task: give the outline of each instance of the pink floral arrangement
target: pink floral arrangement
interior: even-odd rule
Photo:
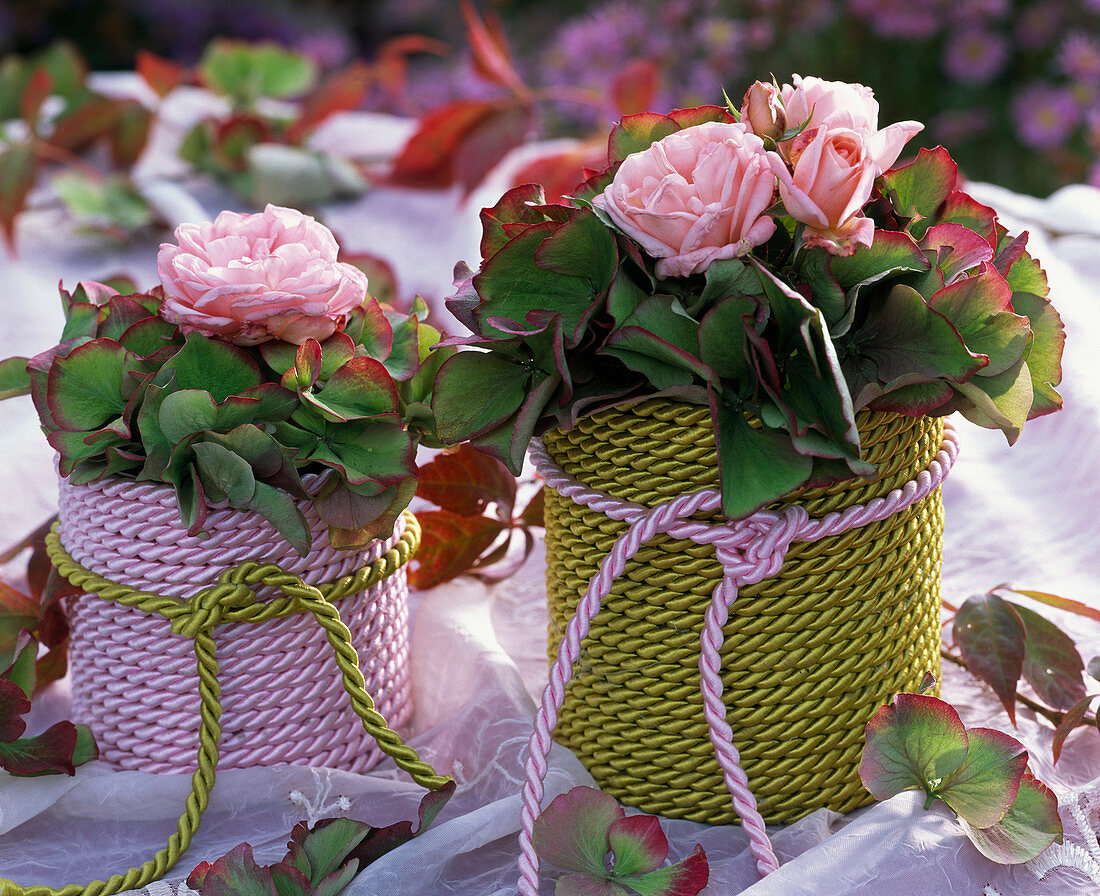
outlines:
[[[725,513],[739,518],[800,485],[874,473],[862,457],[855,415],[861,408],[935,417],[956,412],[1015,441],[1027,419],[1057,410],[1063,332],[1041,268],[1026,250],[1026,235],[1010,235],[989,209],[961,190],[955,164],[944,149],[921,150],[905,165],[897,160],[922,125],[910,120],[879,127],[877,103],[869,87],[794,75],[789,84],[755,82],[738,108],[713,106],[625,117],[609,136],[607,170],[592,175],[565,204],[548,204],[537,185],[518,186],[483,214],[482,263],[476,273],[461,265],[450,308],[473,335],[448,341],[482,350],[455,354],[439,371],[433,403],[439,435],[446,441],[468,441],[518,471],[529,439],[554,424],[570,429],[581,415],[655,395],[709,407],[717,442]]]
[[[325,226],[298,211],[269,205],[261,214],[220,213],[213,222],[180,225],[175,244],[162,244],[157,260],[161,284],[145,294],[85,281],[71,294],[61,290],[67,318],[60,344],[33,358],[12,358],[0,363],[6,395],[31,393],[49,444],[59,453],[59,473],[79,485],[110,477],[165,482],[175,489],[181,517],[193,534],[201,534],[211,505],[261,513],[304,555],[311,547],[311,535],[296,501],[311,499],[335,546],[352,549],[388,533],[416,490],[415,445],[430,426],[427,404],[435,371],[449,350],[429,351],[441,334],[425,323],[426,309],[419,303],[409,315],[382,305],[369,294],[367,278],[360,269],[338,260],[337,242]]]

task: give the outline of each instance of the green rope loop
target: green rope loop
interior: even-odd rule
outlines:
[[[74,560],[63,547],[55,525],[46,538],[47,553],[60,574],[85,592],[168,619],[173,633],[193,640],[199,681],[200,721],[197,767],[175,832],[151,860],[110,878],[56,888],[40,885],[22,886],[0,877],[0,896],[105,896],[140,887],[160,878],[178,862],[198,829],[214,785],[219,757],[221,703],[214,629],[225,622],[263,622],[309,612],[323,629],[332,648],[352,707],[380,749],[420,786],[437,791],[452,779],[438,774],[388,725],[367,691],[350,633],[333,601],[370,587],[393,574],[410,559],[420,542],[420,527],[413,514],[406,512],[406,531],[385,555],[337,581],[312,587],[276,564],[248,561],[222,572],[218,581],[186,601],[142,591],[100,577]],[[261,585],[279,589],[283,594],[261,602],[253,588]]]

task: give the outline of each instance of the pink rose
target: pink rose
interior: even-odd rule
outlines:
[[[859,132],[866,140],[879,173],[890,170],[907,141],[923,129],[923,125],[915,121],[901,121],[879,131],[878,124],[879,106],[870,88],[860,84],[825,80],[815,77],[803,77],[792,75],[793,85],[783,85],[781,92],[788,128],[796,128],[809,119],[811,127],[844,128]]]
[[[790,156],[793,172],[779,159],[772,163],[779,182],[779,192],[787,213],[806,226],[802,237],[806,245],[824,247],[834,255],[851,255],[859,245],[870,246],[873,240],[874,224],[860,212],[870,197],[877,172],[877,166],[861,134],[851,129],[817,127],[807,129],[792,141]]]
[[[648,254],[657,259],[657,277],[684,277],[705,271],[714,260],[742,256],[771,236],[776,223],[764,213],[773,201],[776,181],[768,157],[780,158],[765,150],[762,141],[739,124],[714,122],[683,129],[624,159],[611,185],[592,201],[627,235],[637,241]]]
[[[779,90],[774,83],[757,81],[745,93],[741,109],[741,118],[749,132],[762,137],[769,137],[776,141],[786,130],[786,115]]]
[[[179,225],[175,234],[179,245],[161,244],[156,265],[165,293],[160,315],[186,332],[196,331],[240,345],[252,345],[274,339],[302,345],[309,337],[320,341],[345,328],[350,313],[366,299],[367,278],[357,267],[337,261],[338,246],[331,232],[315,219],[296,210],[268,205],[262,213],[246,215],[223,210],[213,222]]]

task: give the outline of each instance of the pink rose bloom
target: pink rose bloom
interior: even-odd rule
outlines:
[[[807,246],[822,246],[835,255],[851,255],[858,246],[871,246],[874,234],[874,223],[860,212],[870,197],[877,174],[877,166],[860,132],[845,128],[814,127],[804,131],[792,141],[790,155],[793,172],[779,159],[772,163],[779,182],[779,192],[787,212],[796,220],[806,225],[802,237]]]
[[[765,212],[773,201],[776,183],[769,157],[782,164],[778,156],[765,150],[762,141],[739,124],[711,122],[681,130],[624,159],[612,183],[592,201],[627,235],[637,241],[650,256],[657,259],[657,277],[684,277],[705,271],[715,260],[742,256],[769,238],[777,225]]]
[[[175,234],[179,245],[161,244],[156,265],[165,293],[160,315],[186,332],[196,331],[240,345],[252,345],[275,339],[299,345],[311,338],[321,341],[346,327],[349,314],[366,298],[367,278],[357,267],[337,261],[338,246],[331,232],[315,219],[296,210],[268,205],[262,213],[246,215],[223,210],[213,222],[179,225]]]
[[[793,129],[810,119],[810,127],[843,128],[859,132],[867,142],[879,174],[892,168],[907,141],[923,129],[923,125],[915,121],[898,122],[880,130],[878,126],[879,106],[871,89],[861,84],[825,80],[815,77],[803,77],[792,75],[793,85],[784,85],[781,89],[787,127]]]

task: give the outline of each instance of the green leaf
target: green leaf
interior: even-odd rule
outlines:
[[[50,367],[47,379],[47,400],[52,417],[57,426],[72,431],[88,431],[97,430],[120,416],[126,405],[126,398],[123,394],[123,384],[136,358],[112,340],[99,339],[76,346],[67,356],[57,356]]]
[[[356,357],[339,369],[318,393],[307,393],[302,396],[304,400],[319,410],[326,419],[337,422],[396,414],[399,402],[397,388],[389,372],[381,362],[365,357]]]
[[[202,390],[211,394],[216,402],[220,402],[251,387],[260,385],[264,380],[255,361],[243,349],[194,333],[187,335],[184,347],[165,363],[155,380],[158,385],[164,385],[168,382],[170,375],[174,375],[177,389],[184,390],[191,389]]]
[[[311,88],[316,81],[317,72],[313,63],[305,56],[272,44],[250,44],[227,40],[217,40],[209,45],[198,66],[198,72],[208,87],[215,91],[231,97],[240,103],[249,104],[262,97],[283,98],[299,96]]]
[[[864,785],[877,800],[885,800],[905,790],[922,789],[930,791],[933,783],[945,778],[963,763],[968,753],[969,739],[958,713],[946,702],[930,696],[899,693],[891,704],[882,706],[866,727],[866,742],[859,770]]]
[[[313,450],[311,457],[342,472],[346,480],[353,485],[372,481],[391,486],[406,477],[415,475],[414,448],[410,436],[400,425],[369,421],[357,421],[344,424],[328,424],[326,431]]]
[[[954,389],[970,402],[959,406],[959,411],[971,422],[987,428],[1000,428],[1005,435],[1010,445],[1015,443],[1025,423],[1033,401],[1032,382],[1028,366],[1022,359],[1007,370],[995,376],[978,375],[965,383],[954,384]]]
[[[1030,349],[1026,356],[1028,370],[1032,380],[1033,402],[1028,418],[1040,416],[1057,410],[1062,407],[1062,399],[1055,389],[1062,379],[1061,361],[1065,340],[1064,326],[1056,310],[1038,294],[1032,291],[1014,291],[1012,298],[1013,309],[1016,313],[1024,315],[1029,319],[1033,337]]]
[[[751,383],[754,377],[745,352],[745,328],[754,325],[761,313],[760,305],[757,299],[746,296],[734,296],[718,303],[705,314],[698,328],[700,358],[717,376],[738,384]]]
[[[38,651],[38,640],[29,634],[29,629],[37,627],[37,613],[33,626],[27,626],[28,630],[17,634],[13,653],[10,664],[3,673],[3,678],[15,685],[20,689],[28,700],[32,698],[36,688],[36,659]]]
[[[969,839],[981,853],[991,860],[1004,864],[1019,864],[1033,860],[1055,841],[1062,843],[1063,827],[1058,812],[1058,800],[1054,793],[1030,774],[1024,773],[1017,797],[1003,818],[992,826],[978,828],[962,817],[960,822]]]
[[[692,854],[680,862],[642,874],[621,878],[621,882],[625,884],[640,896],[696,896],[707,884],[709,876],[709,869],[705,853],[701,845],[697,845]]]
[[[1022,673],[1026,648],[1026,631],[1023,621],[1012,605],[993,593],[970,597],[958,608],[953,625],[953,637],[969,670],[993,689],[1015,726],[1015,699],[1017,683]]]
[[[712,400],[712,415],[717,415],[716,428],[719,470],[723,514],[730,519],[740,519],[803,484],[813,471],[813,459],[796,452],[788,435],[752,428],[743,412],[730,408],[722,402]]]
[[[241,843],[213,863],[203,862],[187,877],[187,886],[196,889],[204,896],[280,896],[268,868],[259,866],[254,859],[251,844]]]
[[[0,361],[0,400],[12,397],[29,394],[31,389],[31,378],[25,367],[29,359],[25,357],[12,357]]]
[[[252,500],[256,484],[252,468],[243,458],[218,443],[196,441],[192,446],[196,459],[198,472],[208,499],[215,503],[226,501],[230,506],[240,509],[246,507]]]
[[[521,407],[527,394],[530,374],[512,361],[495,354],[471,351],[457,353],[443,364],[435,380],[432,403],[439,438],[446,443],[457,443],[483,434],[498,427]]]
[[[1072,638],[1050,621],[1026,607],[1010,603],[1024,624],[1026,633],[1026,647],[1022,674],[1024,679],[1032,686],[1039,698],[1055,709],[1067,710],[1085,696],[1086,690],[1082,675],[1084,663]]]
[[[249,508],[254,510],[271,523],[295,550],[304,557],[308,554],[312,544],[312,535],[304,517],[289,494],[262,482],[256,482]]]
[[[933,216],[955,187],[957,180],[957,166],[943,147],[937,147],[932,150],[920,149],[914,162],[906,166],[893,169],[882,176],[880,182],[899,217],[915,220],[908,230],[918,240],[931,222],[924,220]]]
[[[965,760],[932,791],[961,817],[976,827],[987,828],[1001,820],[1015,799],[1028,761],[1027,749],[1018,741],[1004,732],[986,728],[967,729],[969,745]]]
[[[532,834],[534,850],[541,859],[564,870],[579,872],[601,878],[606,876],[604,858],[608,850],[608,834],[613,824],[626,815],[614,797],[590,787],[576,787],[568,792],[557,796],[535,821]]]
[[[916,375],[959,383],[965,382],[983,367],[986,362],[969,351],[958,332],[945,317],[932,309],[916,291],[904,285],[896,285],[882,301],[869,308],[866,322],[855,337],[859,353],[875,363],[879,382],[886,383],[905,377]]]
[[[533,226],[515,237],[484,264],[480,273],[474,277],[474,285],[482,300],[474,310],[481,334],[511,335],[493,325],[492,318],[500,318],[525,323],[529,310],[538,309],[547,317],[560,312],[567,349],[575,346],[590,318],[606,294],[614,273],[614,264],[607,266],[607,259],[616,253],[613,235],[589,212],[579,209],[570,223],[563,225],[552,222]],[[579,273],[563,273],[554,269],[586,253],[591,253],[591,261],[579,268]]]

